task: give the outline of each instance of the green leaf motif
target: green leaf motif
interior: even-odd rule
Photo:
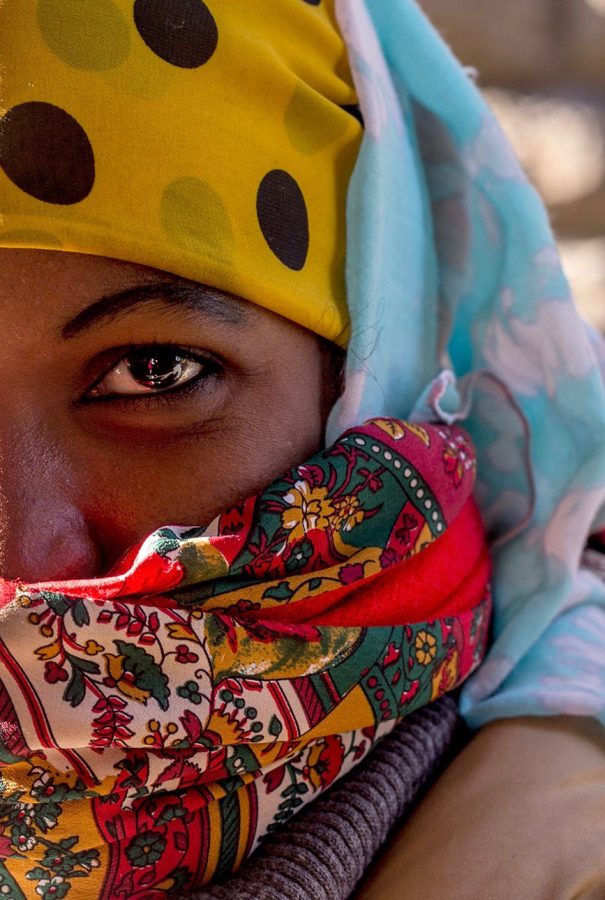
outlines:
[[[269,733],[273,736],[277,738],[283,729],[283,725],[275,715],[273,715],[270,721],[268,729]]]
[[[134,676],[136,687],[150,693],[163,711],[167,710],[170,693],[168,685],[168,679],[153,657],[142,648],[130,643],[121,640],[115,642],[119,654],[124,657],[124,669]]]
[[[78,600],[72,608],[72,616],[76,625],[82,627],[90,624],[90,619],[87,608],[82,600]]]
[[[77,844],[79,839],[76,835],[71,837],[64,838],[59,841],[59,846],[64,850],[69,850]]]
[[[0,863],[0,896],[8,898],[11,900],[26,900],[26,896],[23,892],[14,878],[1,860]]]
[[[8,749],[4,743],[4,738],[0,738],[0,766],[5,766],[10,764],[22,762],[22,758],[15,754],[14,754]],[[5,785],[0,784],[0,793]]]
[[[42,591],[41,596],[53,613],[60,617],[64,616],[66,612],[70,609],[70,605],[66,598],[62,594],[46,591]]]
[[[46,833],[57,825],[61,810],[60,806],[55,801],[49,801],[42,803],[35,803],[33,810],[33,817],[35,826],[44,833]]]
[[[268,588],[263,594],[263,598],[268,598],[280,601],[286,601],[292,596],[293,592],[286,581],[282,581],[276,586]]]
[[[84,698],[85,694],[85,683],[84,674],[99,674],[100,670],[99,666],[95,661],[83,659],[66,653],[66,660],[70,663],[72,672],[71,677],[62,697],[74,708],[80,704]]]
[[[36,867],[26,873],[26,877],[31,880],[39,880],[48,876],[48,871],[45,869],[40,867]]]
[[[157,530],[156,534],[158,539],[154,549],[157,554],[164,557],[179,547],[181,542],[177,537],[175,532],[169,528],[162,528]]]
[[[156,553],[160,556],[165,557],[171,552],[175,550],[180,546],[180,542],[176,540],[165,539],[158,542],[154,549]]]

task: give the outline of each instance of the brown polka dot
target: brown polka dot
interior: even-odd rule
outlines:
[[[309,232],[307,208],[301,189],[295,179],[287,172],[275,169],[269,172],[261,181],[257,195],[257,215],[260,227],[267,244],[278,259],[289,268],[298,271],[304,267],[309,247]]]
[[[24,192],[43,202],[64,205],[76,204],[86,198],[94,185],[95,172],[94,155],[90,142],[82,126],[65,110],[50,103],[34,101],[12,107],[0,120],[0,166],[11,181]]]
[[[134,20],[138,31],[142,39],[155,54],[166,62],[181,68],[196,68],[206,63],[215,52],[218,41],[218,29],[214,18],[207,5],[201,0],[136,0],[134,7]]]

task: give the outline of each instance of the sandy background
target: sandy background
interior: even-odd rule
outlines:
[[[605,0],[484,0],[420,0],[424,8],[462,62],[477,69],[479,84],[499,117],[528,174],[548,204],[566,270],[578,302],[586,316],[605,332]]]

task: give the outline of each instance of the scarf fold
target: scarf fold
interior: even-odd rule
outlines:
[[[131,549],[105,578],[31,585],[2,582],[1,684],[3,797],[0,806],[0,882],[14,897],[141,898],[186,889],[234,871],[263,838],[360,761],[378,739],[403,717],[459,685],[480,662],[486,645],[490,609],[489,562],[480,518],[473,500],[474,450],[459,428],[376,419],[344,434],[333,446],[285,474],[261,494],[224,513],[208,528],[162,527]]]
[[[335,0],[336,15],[347,49],[366,129],[347,197],[347,293],[351,324],[345,391],[332,412],[327,435],[330,442],[349,426],[375,415],[463,422],[477,449],[478,475],[476,497],[493,546],[494,639],[483,664],[461,691],[461,712],[473,728],[500,717],[561,714],[593,715],[605,723],[605,586],[580,561],[589,534],[605,524],[605,393],[603,375],[604,341],[579,316],[563,271],[546,211],[477,87],[413,0]]]
[[[409,814],[431,782],[463,742],[456,702],[450,697],[443,697],[431,705],[413,713],[381,740],[359,767],[344,778],[292,821],[285,830],[270,835],[237,874],[218,884],[211,884],[190,896],[191,900],[334,900],[345,900],[353,895],[354,890],[385,843],[390,831],[404,815]]]

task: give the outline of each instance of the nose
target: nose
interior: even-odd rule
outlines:
[[[16,579],[28,583],[95,577],[100,573],[102,564],[100,548],[79,506],[76,487],[63,458],[47,450],[40,452],[40,447],[25,453],[21,444],[20,453],[8,463],[5,452],[0,459],[0,577],[9,580]]]

